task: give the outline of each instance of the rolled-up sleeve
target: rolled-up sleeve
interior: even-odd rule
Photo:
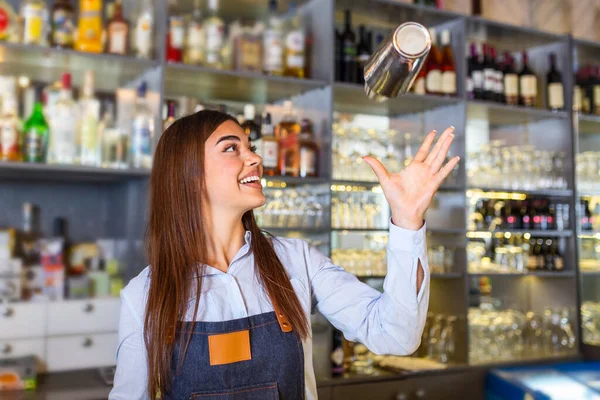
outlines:
[[[352,274],[347,272],[340,266],[333,264],[331,260],[313,247],[308,247],[309,271],[311,278],[312,298],[313,306],[322,314],[338,329],[342,331],[347,340],[361,342],[376,354],[405,355],[411,354],[418,348],[425,323],[429,300],[429,287],[430,281],[426,241],[426,225],[417,231],[408,230],[393,225],[390,218],[389,240],[387,246],[387,270],[382,293],[360,281]],[[424,280],[417,294],[417,275],[419,260],[424,272]]]
[[[109,400],[130,400],[149,399],[147,389],[147,354],[143,336],[142,322],[137,314],[134,310],[125,292],[121,291],[121,310],[120,317],[118,347],[116,353],[117,366],[116,369],[113,388],[109,395]]]

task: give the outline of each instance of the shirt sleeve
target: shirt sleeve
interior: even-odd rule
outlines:
[[[118,347],[116,353],[117,364],[116,369],[113,388],[109,395],[109,400],[132,400],[149,399],[147,391],[147,355],[143,337],[143,324],[139,317],[134,311],[126,294],[121,290],[121,310],[120,314]]]
[[[393,225],[390,218],[389,240],[387,246],[387,274],[384,281],[383,293],[358,280],[355,276],[336,265],[317,249],[309,246],[309,266],[313,306],[341,331],[348,340],[361,342],[376,354],[403,355],[412,354],[419,346],[425,323],[429,300],[430,281],[426,242],[426,225],[417,231],[408,230]],[[417,294],[417,269],[420,261],[424,272],[424,280]]]

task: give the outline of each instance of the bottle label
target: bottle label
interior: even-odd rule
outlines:
[[[348,62],[353,61],[356,57],[356,47],[354,42],[349,40],[344,40],[343,45],[343,49],[344,61]]]
[[[496,93],[499,94],[503,94],[504,92],[504,85],[503,72],[501,71],[497,71],[496,74]]]
[[[109,49],[108,50],[109,53],[118,54],[126,54],[127,33],[127,29],[125,25],[121,24],[113,24],[110,29]]]
[[[9,122],[1,126],[1,132],[0,143],[2,150],[2,155],[5,157],[18,153],[19,137],[19,132],[14,124]]]
[[[537,97],[537,81],[535,76],[531,75],[520,76],[520,81],[521,95],[524,97]]]
[[[81,125],[81,145],[83,149],[90,150],[95,150],[97,146],[98,119],[91,115],[87,115],[83,117]]]
[[[286,46],[289,51],[297,53],[304,53],[305,49],[305,38],[304,33],[300,30],[294,30],[296,31],[289,32],[286,39]]]
[[[255,39],[249,38],[241,38],[241,43],[240,47],[241,51],[241,61],[239,66],[244,70],[249,70],[260,71],[261,67],[262,58],[261,49],[261,45],[260,41]]]
[[[135,35],[137,52],[139,56],[149,57],[152,43],[152,35],[153,21],[151,13],[145,11],[139,18],[137,22]]]
[[[432,70],[427,73],[426,80],[425,85],[426,83],[426,91],[432,93],[437,93],[441,92],[442,79],[441,70]]]
[[[475,70],[477,71],[473,71],[472,76],[473,82],[473,86],[475,90],[478,90],[483,88],[483,84],[484,80],[483,72],[480,70]]]
[[[279,71],[283,71],[283,44],[281,36],[276,30],[267,30],[264,34],[264,68],[266,72]]]
[[[143,118],[139,118],[134,121],[133,126],[132,145],[131,149],[133,154],[142,155],[151,155],[151,131],[147,121]]]
[[[299,69],[304,68],[304,59],[303,55],[298,55],[288,54],[286,58],[287,62],[287,66],[291,68],[297,68]]]
[[[305,147],[300,148],[300,168],[302,172],[306,175],[312,175],[316,174],[316,153],[313,149]]]
[[[445,94],[456,94],[456,75],[454,71],[444,71],[442,74],[442,86],[441,84],[442,89],[441,92]]]
[[[64,46],[68,46],[72,45],[73,41],[73,35],[74,29],[73,16],[71,12],[64,10],[59,9],[54,12],[52,17],[53,25],[53,40],[57,45]]]
[[[80,35],[86,40],[100,40],[102,32],[101,23],[101,14],[100,10],[87,10],[80,13],[79,21],[80,31]],[[95,22],[100,22],[98,24]]]
[[[425,85],[425,78],[423,77],[418,77],[415,82],[414,89],[415,93],[418,94],[422,95],[426,94]]]
[[[496,82],[495,84],[496,77],[496,73],[494,69],[489,68],[485,68],[483,71],[483,76],[484,80],[483,85],[483,89],[486,91],[495,91],[496,89]]]
[[[33,128],[26,132],[25,139],[25,149],[24,153],[28,161],[40,161],[43,156],[43,141],[42,135],[46,132]]]
[[[184,44],[184,34],[185,36],[183,18],[178,18],[172,17],[170,20],[170,30],[169,28],[171,46],[176,49],[182,49]]]
[[[562,83],[556,82],[558,83],[550,83],[548,86],[549,103],[549,107],[552,108],[560,109],[564,108],[564,100],[563,87]]]
[[[591,110],[592,113],[599,113],[598,110],[600,110],[600,85],[594,85],[593,90],[593,100],[594,104]]]
[[[220,51],[223,45],[224,27],[222,23],[210,23],[206,28],[206,46],[207,52],[212,53],[216,53]]]
[[[24,7],[23,13],[24,15],[24,22],[23,41],[27,44],[41,44],[43,37],[43,10],[41,6],[36,4],[29,4]]]
[[[263,155],[262,153],[263,161],[263,168],[277,168],[278,164],[278,157],[279,147],[277,141],[267,140],[263,140]]]
[[[4,7],[0,7],[0,38],[5,38],[6,36],[6,31],[9,25],[10,20],[9,15]]]
[[[474,85],[472,77],[467,77],[466,84],[466,92],[469,93],[473,93],[474,89]]]
[[[204,35],[204,31],[201,24],[197,23],[191,23],[188,28],[187,43],[187,54],[188,62],[193,64],[197,64],[203,62]]]
[[[582,91],[580,86],[575,84],[574,88],[573,99],[573,110],[576,111],[581,111],[582,107]]]
[[[504,77],[504,92],[505,96],[517,97],[518,95],[518,76],[515,74],[506,74]]]
[[[75,146],[77,134],[77,126],[72,121],[75,116],[72,110],[68,110],[63,106],[57,106],[56,105],[51,123],[51,135],[53,155],[55,160],[60,160],[71,163],[74,162],[75,154]]]

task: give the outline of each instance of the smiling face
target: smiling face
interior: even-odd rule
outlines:
[[[217,207],[230,209],[235,212],[243,214],[247,211],[264,205],[266,201],[262,188],[261,181],[263,170],[261,157],[255,153],[248,137],[240,126],[232,121],[226,121],[219,126],[206,141],[204,166],[205,170],[205,184],[208,201],[212,208]]]

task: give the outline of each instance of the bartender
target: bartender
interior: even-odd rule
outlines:
[[[434,145],[436,131],[429,133],[411,163],[399,173],[389,173],[379,160],[369,156],[363,158],[376,175],[391,209],[387,250],[387,272],[382,293],[360,281],[303,240],[266,236],[257,225],[253,210],[264,205],[261,158],[237,121],[229,115],[213,110],[204,110],[175,121],[162,135],[156,149],[150,184],[150,206],[146,243],[149,265],[122,290],[116,375],[109,400],[156,399],[199,399],[203,400],[246,399],[318,399],[313,367],[310,314],[318,310],[349,340],[361,342],[376,354],[409,355],[419,346],[428,308],[430,278],[427,258],[424,215],[440,185],[458,163],[458,156],[443,164],[454,136],[452,127],[445,130]]]

